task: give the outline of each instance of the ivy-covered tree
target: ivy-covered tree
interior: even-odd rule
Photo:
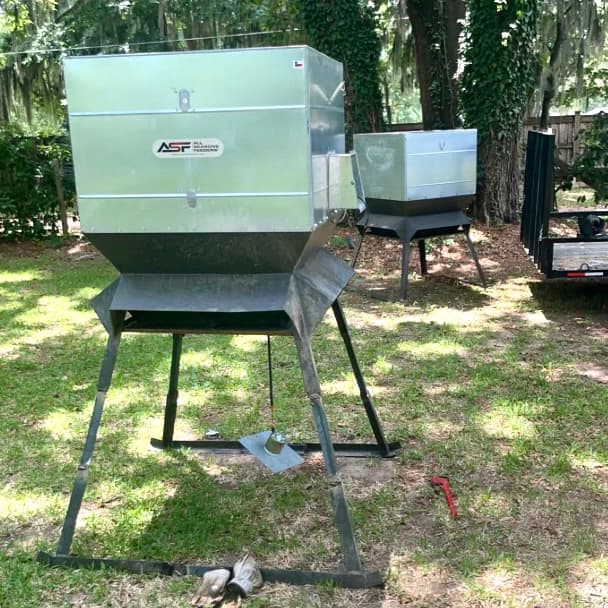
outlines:
[[[538,0],[469,0],[469,14],[466,29],[465,65],[460,92],[466,126],[477,128],[479,137],[478,160],[478,188],[474,214],[476,218],[487,223],[508,223],[515,220],[519,211],[520,137],[526,106],[536,79],[538,62],[537,49]]]
[[[299,0],[299,5],[309,44],[320,51],[343,63],[344,67],[346,96],[345,105],[347,137],[357,132],[372,132],[382,130],[383,126],[382,113],[382,100],[378,70],[381,48],[375,29],[375,21],[372,9],[358,0]]]

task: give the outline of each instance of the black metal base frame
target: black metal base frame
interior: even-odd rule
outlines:
[[[59,567],[118,570],[138,574],[146,574],[170,576],[177,575],[188,575],[202,577],[206,572],[219,568],[231,569],[230,566],[203,566],[196,564],[178,563],[144,560],[129,560],[94,558],[71,556],[66,556],[40,551],[37,557],[37,561],[50,566]],[[330,584],[346,588],[360,589],[378,587],[383,585],[382,575],[378,571],[360,572],[315,571],[262,568],[261,573],[265,583],[282,583],[294,585],[305,585]]]
[[[336,455],[356,457],[380,456],[385,458],[394,456],[400,447],[400,443],[389,443],[386,439],[357,360],[341,305],[337,300],[331,305],[360,391],[360,396],[376,441],[376,444],[333,444],[321,396],[321,390],[309,337],[304,337],[297,331],[293,331],[306,392],[310,403],[320,443],[291,446],[304,453],[319,451],[323,453],[336,525],[343,554],[345,572],[320,572],[292,570],[262,569],[264,581],[297,584],[329,583],[350,588],[363,588],[380,586],[383,581],[379,571],[363,571],[344,490],[337,468]],[[107,392],[110,386],[118,352],[122,330],[122,323],[110,333],[99,376],[96,396],[88,431],[56,552],[40,552],[37,558],[39,562],[53,566],[121,569],[130,572],[170,575],[175,574],[190,574],[200,576],[214,567],[143,560],[124,560],[74,556],[70,551],[86,486],[88,473],[101,420]],[[189,447],[207,452],[220,454],[242,452],[242,446],[236,442],[224,441],[181,441],[173,439],[177,410],[179,369],[184,332],[173,333],[173,346],[169,385],[166,401],[162,440],[152,439],[152,445],[161,448]]]
[[[366,212],[356,225],[361,236],[353,254],[351,265],[354,268],[365,236],[368,232],[375,235],[402,240],[402,253],[401,276],[399,296],[401,300],[406,300],[408,287],[408,273],[410,249],[410,242],[415,240],[418,244],[421,274],[425,276],[428,272],[425,239],[441,236],[463,234],[483,288],[487,288],[487,282],[470,235],[471,219],[462,211],[449,211],[440,213],[413,215],[409,216],[389,215]]]

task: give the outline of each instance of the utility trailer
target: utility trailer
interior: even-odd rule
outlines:
[[[522,209],[520,238],[529,255],[542,273],[548,278],[562,278],[571,279],[608,277],[608,236],[600,230],[595,234],[584,235],[580,230],[576,236],[551,236],[551,224],[556,221],[575,220],[579,223],[589,221],[590,217],[608,220],[608,209],[583,209],[560,211],[554,210],[554,162],[555,134],[531,131],[528,135],[524,188],[524,201]]]

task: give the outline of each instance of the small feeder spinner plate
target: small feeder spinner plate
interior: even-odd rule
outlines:
[[[282,449],[280,453],[275,455],[267,451],[265,448],[266,443],[271,434],[270,429],[259,433],[240,438],[239,441],[248,451],[265,465],[269,469],[274,473],[278,473],[303,463],[304,459],[295,451],[286,444]]]

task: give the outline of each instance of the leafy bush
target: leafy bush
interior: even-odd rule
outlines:
[[[595,191],[595,203],[608,200],[608,114],[602,112],[594,119],[589,128],[582,132],[581,136],[584,149],[583,153],[577,158],[575,162],[568,170],[560,186],[561,189],[570,190],[574,178],[583,182]]]
[[[61,169],[71,162],[71,150],[66,136],[62,133],[29,132],[14,123],[0,127],[0,238],[16,239],[39,238],[58,232],[59,204],[56,186],[54,164],[58,161]],[[71,170],[63,172],[65,197],[68,202],[73,200],[75,189]]]

